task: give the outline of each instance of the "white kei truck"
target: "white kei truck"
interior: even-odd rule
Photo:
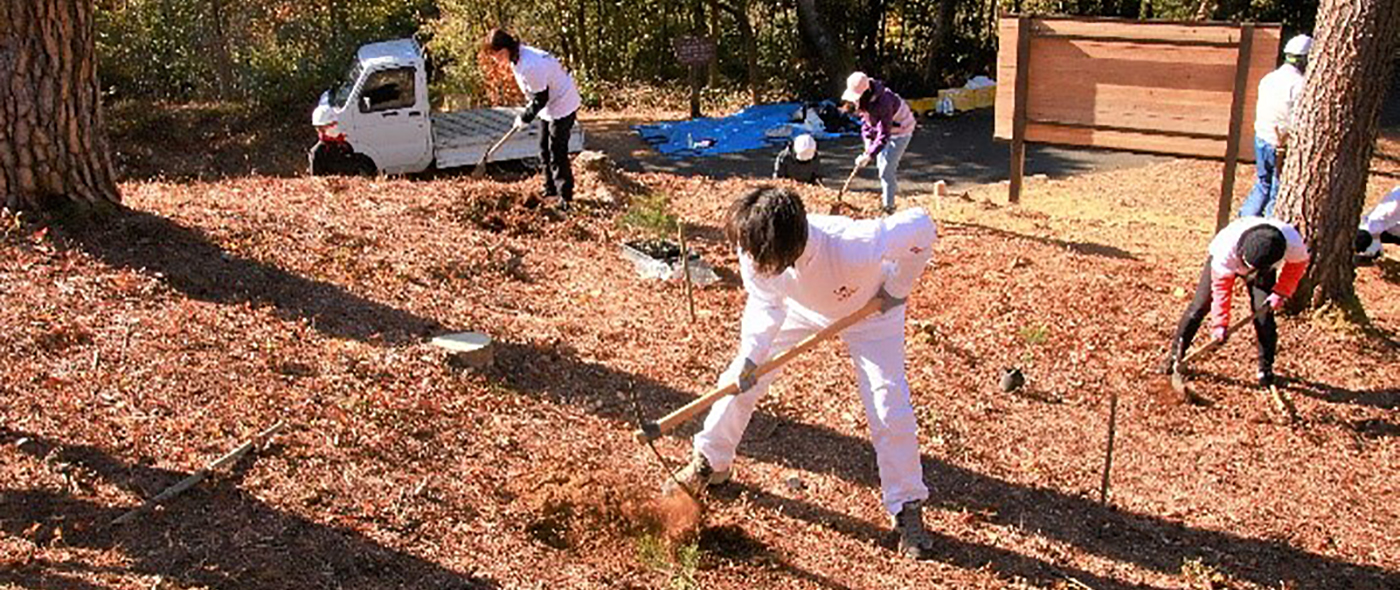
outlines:
[[[309,152],[309,170],[312,175],[341,174],[403,174],[420,172],[433,167],[444,169],[481,163],[488,150],[510,130],[519,109],[500,107],[438,113],[431,112],[428,95],[426,60],[422,49],[413,38],[365,44],[357,50],[357,58],[346,79],[336,87],[323,93],[311,116],[319,141]],[[503,161],[538,157],[540,125],[532,124],[512,136],[489,155],[488,161]],[[583,150],[583,131],[575,124],[568,143],[570,154]]]

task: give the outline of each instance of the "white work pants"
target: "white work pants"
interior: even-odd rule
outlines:
[[[904,369],[904,335],[905,305],[881,314],[877,314],[846,330],[841,336],[852,358],[876,456],[884,505],[890,514],[897,514],[905,502],[928,499],[928,491],[923,481],[917,435],[917,426]],[[739,443],[758,401],[781,370],[767,374],[746,392],[720,400],[711,409],[700,432],[694,438],[695,449],[704,455],[712,467],[719,471],[730,470]],[[790,310],[770,349],[775,353],[788,349],[804,338],[820,330],[824,325]],[[733,383],[742,367],[742,358],[720,377],[719,384]],[[751,359],[758,365],[768,359]]]

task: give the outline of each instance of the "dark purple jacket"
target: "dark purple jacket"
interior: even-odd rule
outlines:
[[[912,134],[916,125],[914,115],[905,101],[894,92],[885,87],[881,81],[871,79],[870,89],[857,107],[862,120],[862,134],[866,148],[865,153],[873,157],[884,148],[890,137]]]

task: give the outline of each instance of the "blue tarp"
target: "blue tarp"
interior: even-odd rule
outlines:
[[[661,153],[676,158],[714,155],[763,148],[782,147],[795,135],[810,132],[818,141],[856,133],[841,134],[822,132],[812,132],[791,120],[793,115],[802,105],[794,102],[750,106],[731,116],[719,118],[702,118],[674,122],[638,125],[634,126],[639,135]],[[794,128],[791,133],[783,133],[782,129],[791,124]]]

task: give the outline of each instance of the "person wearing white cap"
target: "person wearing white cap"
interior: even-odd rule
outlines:
[[[1276,70],[1264,76],[1259,83],[1255,125],[1256,182],[1239,211],[1239,217],[1272,216],[1278,189],[1278,178],[1283,152],[1287,146],[1293,107],[1302,90],[1308,55],[1313,41],[1308,35],[1298,35],[1289,40],[1284,49],[1284,63]]]
[[[878,80],[872,79],[864,72],[855,72],[848,77],[846,88],[842,95],[843,100],[854,105],[862,120],[862,133],[865,149],[855,160],[855,167],[860,168],[866,166],[873,160],[877,162],[881,183],[883,208],[886,214],[894,213],[894,201],[897,190],[896,174],[900,160],[909,144],[916,126],[916,122],[912,111],[904,100]]]
[[[1360,224],[1355,243],[1356,256],[1364,261],[1373,261],[1382,255],[1382,243],[1400,244],[1400,186],[1396,186],[1381,201]]]
[[[786,178],[806,183],[820,184],[820,161],[817,151],[816,140],[809,134],[802,134],[795,137],[790,146],[785,147],[775,160],[773,178],[778,179]]]

